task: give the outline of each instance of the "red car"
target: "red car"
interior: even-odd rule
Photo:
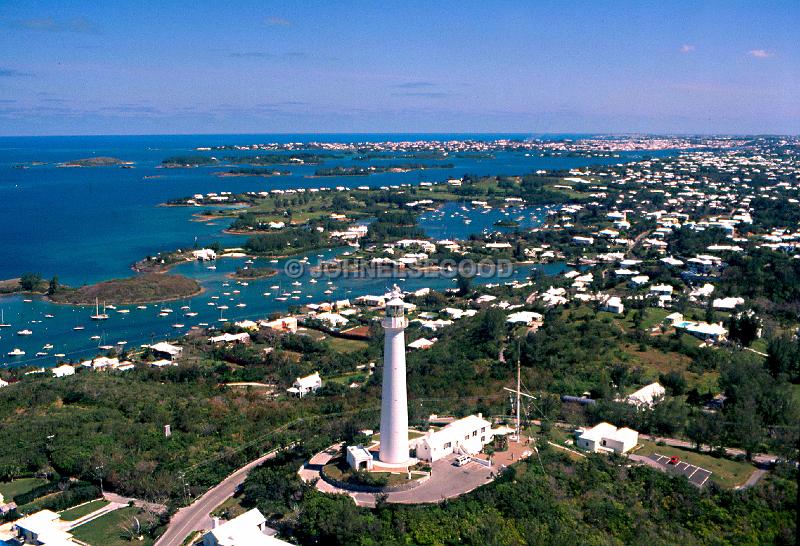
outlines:
[[[669,460],[669,464],[676,465],[680,462],[680,458],[677,456],[671,456]]]

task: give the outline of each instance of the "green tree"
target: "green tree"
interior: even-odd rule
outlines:
[[[57,276],[53,276],[49,283],[48,294],[48,295],[52,295],[56,293],[59,289],[60,285],[59,286],[59,281]]]
[[[22,275],[19,281],[20,287],[25,291],[32,291],[37,289],[42,280],[41,274],[35,273],[31,273],[29,272]]]

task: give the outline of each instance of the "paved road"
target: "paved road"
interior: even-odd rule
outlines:
[[[165,533],[156,541],[154,546],[180,546],[184,539],[192,532],[198,530],[210,530],[212,523],[210,513],[218,506],[233,495],[235,491],[245,480],[250,470],[276,455],[279,450],[275,450],[251,462],[236,471],[216,486],[208,491],[189,506],[182,508],[173,516]]]

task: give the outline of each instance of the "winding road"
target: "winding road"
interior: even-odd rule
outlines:
[[[164,534],[156,540],[154,546],[180,546],[185,538],[194,531],[201,530],[205,531],[210,530],[212,525],[211,512],[234,494],[236,490],[245,480],[250,471],[264,462],[274,457],[281,450],[273,450],[235,471],[216,486],[209,490],[190,505],[177,511],[171,520]]]

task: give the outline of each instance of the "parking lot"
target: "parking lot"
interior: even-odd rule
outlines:
[[[653,454],[648,457],[666,470],[673,473],[686,476],[689,481],[697,486],[701,487],[705,484],[712,474],[712,472],[697,466],[681,461],[676,464],[670,464],[670,457],[658,454]]]

